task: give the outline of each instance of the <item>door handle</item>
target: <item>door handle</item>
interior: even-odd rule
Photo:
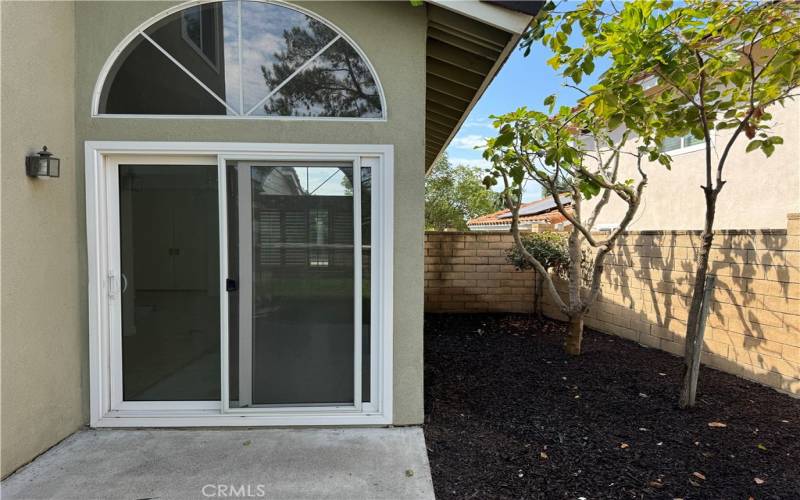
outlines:
[[[126,275],[123,273],[120,274],[122,283],[121,294],[123,294],[126,292],[128,285],[128,281]]]
[[[227,279],[226,280],[226,291],[229,292],[237,291],[238,289],[238,285],[236,280],[234,279],[229,278]]]
[[[110,272],[107,275],[106,283],[107,293],[109,299],[114,299],[116,295],[117,281],[115,275]]]

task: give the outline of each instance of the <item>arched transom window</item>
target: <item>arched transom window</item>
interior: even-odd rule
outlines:
[[[385,104],[379,82],[366,58],[341,31],[315,16],[287,5],[253,0],[230,0],[197,4],[184,8],[138,30],[131,35],[128,42],[107,65],[95,95],[93,113],[101,115],[207,115],[226,117],[341,117],[367,119],[384,119]]]

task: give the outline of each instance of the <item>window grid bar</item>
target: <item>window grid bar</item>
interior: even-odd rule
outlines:
[[[337,35],[327,44],[317,52],[308,60],[300,66],[282,82],[271,91],[248,111],[245,115],[251,115],[251,113],[261,106],[271,97],[290,81],[298,74],[306,68],[332,45],[341,38],[341,35]]]
[[[222,99],[184,66],[150,37],[149,35],[142,31],[140,35],[150,42],[153,46],[163,54],[171,61],[205,90],[220,103],[237,116],[241,114],[231,107]]]

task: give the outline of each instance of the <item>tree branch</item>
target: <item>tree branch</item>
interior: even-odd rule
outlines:
[[[503,194],[506,204],[512,213],[511,233],[521,254],[536,270],[545,281],[547,289],[556,305],[563,313],[569,316],[570,312],[568,307],[560,296],[551,277],[544,266],[525,248],[520,235],[519,226],[519,218],[520,202],[514,202],[509,192],[510,185],[507,175],[503,172],[503,177],[505,188]]]
[[[699,108],[705,146],[706,180],[706,189],[712,189],[712,182],[711,175],[712,169],[711,146],[711,141],[708,123],[708,117],[706,116],[705,93],[706,75],[704,67],[704,62],[701,55],[698,50],[694,50],[694,54],[698,63],[699,71],[699,92],[700,108]]]
[[[625,215],[616,229],[614,229],[604,245],[598,247],[593,263],[592,270],[592,276],[589,291],[581,307],[581,312],[585,313],[596,299],[600,289],[600,284],[604,267],[604,260],[606,255],[614,246],[619,236],[627,229],[639,207],[641,200],[641,196],[648,181],[648,177],[641,168],[641,156],[640,154],[638,168],[642,177],[636,189],[637,196],[628,205]]]

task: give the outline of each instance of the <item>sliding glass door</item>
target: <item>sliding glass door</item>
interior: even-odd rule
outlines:
[[[289,407],[360,407],[361,402],[369,399],[369,310],[370,168],[355,169],[352,163],[267,162],[231,161],[227,167],[230,272],[236,277],[229,283],[231,307],[230,350],[230,408]],[[354,183],[357,169],[362,179]]]
[[[381,291],[390,286],[391,214],[391,196],[386,197],[386,175],[377,168],[385,157],[380,154],[303,154],[183,153],[139,155],[127,152],[102,158],[88,180],[98,198],[89,197],[89,220],[97,236],[90,244],[90,279],[94,280],[92,314],[93,424],[110,418],[104,426],[126,421],[138,425],[223,425],[352,422],[389,423],[391,376],[384,369],[391,364],[390,298]],[[372,224],[377,215],[384,224]]]

